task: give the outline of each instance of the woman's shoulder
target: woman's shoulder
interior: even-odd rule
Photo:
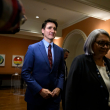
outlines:
[[[86,55],[84,54],[82,54],[77,56],[76,55],[75,59],[82,59],[86,58]]]
[[[89,55],[82,54],[77,56],[74,58],[74,61],[80,62],[84,63],[83,62],[91,61],[92,57],[93,56]]]

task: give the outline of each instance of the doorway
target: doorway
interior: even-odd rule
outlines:
[[[81,54],[84,54],[83,47],[85,41],[87,37],[85,33],[82,31],[78,29],[74,29],[76,30],[71,31],[66,37],[64,40],[62,48],[65,48],[69,50],[70,52],[68,58],[66,60],[67,67],[68,69],[68,73],[72,62],[75,57]]]

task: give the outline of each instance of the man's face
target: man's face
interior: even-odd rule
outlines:
[[[65,61],[68,57],[69,53],[67,52],[65,52],[64,55],[64,59]]]
[[[53,41],[54,37],[55,39],[56,33],[56,25],[54,23],[48,22],[46,25],[45,29],[42,29],[42,33],[44,34],[44,39],[48,42]]]

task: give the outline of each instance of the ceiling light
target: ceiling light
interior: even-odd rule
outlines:
[[[36,18],[39,18],[39,16],[36,16]]]
[[[29,32],[33,33],[37,33],[39,32],[31,31]]]

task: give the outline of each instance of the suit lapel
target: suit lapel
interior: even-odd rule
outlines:
[[[87,58],[87,66],[88,64],[90,68],[89,68],[91,72],[92,75],[96,78],[98,82],[100,82],[102,86],[106,89],[107,89],[107,88],[103,79],[101,75],[101,77],[98,77],[98,74],[96,70],[97,70],[96,64],[95,63],[92,57],[93,56],[86,56],[90,58]],[[91,67],[92,67],[92,68],[91,69]]]
[[[43,41],[40,41],[39,44],[39,50],[41,51],[42,55],[44,58],[48,66],[50,67],[50,66],[47,54],[45,48]]]

